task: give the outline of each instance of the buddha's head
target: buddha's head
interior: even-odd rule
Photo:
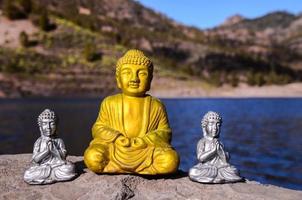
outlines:
[[[217,113],[212,111],[208,111],[204,116],[201,122],[201,124],[203,131],[204,137],[211,138],[215,138],[219,137],[221,122],[222,124],[222,119],[220,115]]]
[[[56,132],[57,118],[54,112],[55,111],[53,111],[49,109],[45,109],[39,116],[38,119],[38,123],[41,134],[42,135],[47,137],[51,137],[51,136],[55,135]]]
[[[153,75],[153,64],[149,58],[145,56],[143,52],[139,50],[132,49],[126,52],[124,56],[119,59],[116,66],[116,76],[117,84],[124,94],[128,96],[140,97],[145,96],[146,92],[151,89],[150,88]]]

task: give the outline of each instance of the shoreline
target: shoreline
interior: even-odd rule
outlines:
[[[151,88],[150,95],[162,98],[302,98],[302,83],[300,82],[292,83],[284,85],[267,85],[259,87],[257,86],[250,86],[244,83],[239,84],[236,88],[229,85],[224,85],[220,87],[214,87],[204,83],[201,81],[194,81],[172,80],[168,78],[158,78],[160,79],[153,81],[158,84],[153,84]]]
[[[250,86],[245,83],[240,83],[236,88],[225,84],[220,87],[213,86],[201,80],[185,80],[169,77],[162,77],[158,76],[152,81],[151,90],[146,93],[158,98],[178,98],[182,99],[187,98],[252,98],[302,98],[302,82],[297,82],[284,85],[265,85],[260,87],[258,86]],[[14,98],[18,99],[39,98],[100,98],[120,92],[116,89],[115,82],[110,82],[108,86],[101,89],[95,90],[98,85],[98,82],[92,83],[92,88],[82,89],[80,84],[78,88],[72,87],[61,92],[56,86],[49,86],[38,82],[19,79],[13,75],[7,75],[0,72],[0,99],[10,99]]]

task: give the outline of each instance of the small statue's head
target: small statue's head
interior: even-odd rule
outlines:
[[[133,49],[126,52],[124,56],[119,59],[116,66],[116,78],[118,87],[120,88],[125,95],[137,97],[144,96],[148,90],[150,90],[151,83],[153,75],[153,64],[149,58],[145,56],[143,52],[139,50]]]
[[[201,122],[202,130],[203,128],[203,133],[205,137],[210,137],[212,138],[219,137],[220,129],[222,121],[222,120],[221,116],[217,113],[212,111],[208,111],[204,116]]]
[[[38,119],[38,123],[40,131],[43,136],[51,137],[51,136],[55,135],[56,132],[57,118],[54,112],[55,111],[53,111],[49,109],[45,109],[39,116]]]

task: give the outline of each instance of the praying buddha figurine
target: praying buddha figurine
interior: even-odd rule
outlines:
[[[225,152],[222,143],[218,140],[222,119],[219,114],[215,112],[209,111],[203,118],[201,122],[203,132],[204,136],[198,143],[197,148],[197,157],[200,163],[191,168],[189,172],[189,177],[191,180],[203,183],[217,183],[236,182],[242,180],[236,168],[228,163],[229,159],[229,153]]]
[[[151,175],[160,174],[167,174],[176,172],[179,164],[179,158],[177,152],[170,146],[171,138],[171,131],[164,105],[158,99],[146,94],[150,87],[152,79],[153,69],[153,65],[150,59],[144,55],[142,51],[136,50],[129,50],[125,55],[118,60],[116,67],[116,78],[118,87],[122,90],[122,93],[106,97],[101,104],[98,117],[92,128],[92,133],[93,139],[84,154],[84,162],[89,169],[96,173],[126,173],[147,174]]]
[[[36,141],[34,145],[33,153],[32,158],[32,166],[25,171],[24,177],[24,181],[30,184],[48,184],[60,181],[66,181],[71,179],[76,176],[74,164],[66,160],[67,152],[64,143],[62,139],[56,137],[56,130],[57,118],[54,112],[46,108],[38,117],[38,123],[41,135]]]

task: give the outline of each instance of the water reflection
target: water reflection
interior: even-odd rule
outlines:
[[[221,113],[223,120],[221,139],[227,149],[231,154],[231,163],[240,169],[242,175],[249,179],[295,189],[302,189],[302,149],[300,133],[302,129],[302,99],[164,99],[173,133],[172,143],[181,156],[181,163],[180,168],[186,171],[197,162],[195,154],[196,145],[201,136],[200,120],[209,109]],[[31,153],[34,141],[39,137],[38,127],[36,121],[37,116],[47,107],[55,110],[60,120],[58,127],[59,134],[64,140],[69,153],[75,155],[82,155],[91,138],[90,130],[97,116],[100,100],[96,99],[28,99],[24,100],[0,100],[0,154]]]

